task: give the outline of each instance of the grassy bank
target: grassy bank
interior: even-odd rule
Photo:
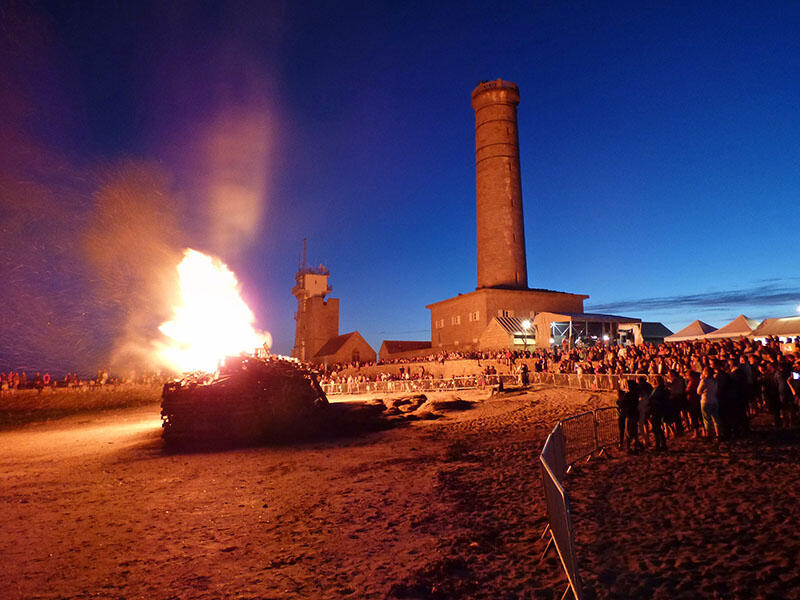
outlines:
[[[111,386],[93,389],[65,389],[47,390],[40,393],[34,390],[17,391],[12,394],[3,395],[0,399],[0,429],[7,429],[31,423],[53,420],[76,414],[147,405],[160,403],[161,385],[129,385]]]

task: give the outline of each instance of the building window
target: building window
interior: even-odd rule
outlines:
[[[460,325],[461,321],[460,319],[460,315],[456,315],[451,317],[451,324],[454,325]]]
[[[435,328],[443,328],[444,326],[444,319],[439,319],[435,321]]]
[[[479,321],[479,311],[474,311],[476,312],[471,312],[469,315],[469,319],[471,322],[475,322]]]
[[[513,317],[514,315],[514,310],[510,310],[500,309],[498,311],[498,316],[501,317]]]

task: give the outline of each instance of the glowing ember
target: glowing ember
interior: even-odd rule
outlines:
[[[252,353],[258,348],[271,344],[270,334],[253,329],[254,315],[240,295],[239,285],[234,274],[219,260],[192,249],[187,249],[178,268],[180,288],[180,301],[175,307],[173,319],[164,323],[158,328],[168,339],[167,343],[159,344],[158,352],[161,359],[177,371],[184,372],[199,370],[211,372],[215,371],[224,357],[238,355],[245,352]]]

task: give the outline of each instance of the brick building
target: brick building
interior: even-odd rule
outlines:
[[[431,354],[431,341],[425,341],[387,340],[384,340],[379,351],[379,358],[383,361],[388,361],[400,359],[406,359],[421,356],[426,356]]]
[[[376,361],[376,353],[357,331],[330,338],[319,350],[312,359],[312,362],[319,364],[326,365],[345,363],[363,363]]]
[[[291,356],[303,361],[315,362],[319,364],[332,364],[340,362],[375,362],[376,353],[357,331],[339,336],[339,299],[325,297],[333,290],[328,282],[329,272],[324,266],[310,267],[306,265],[304,240],[303,259],[296,276],[296,283],[291,292],[298,299],[298,308],[295,314],[296,326],[295,341]]]
[[[513,317],[532,320],[540,312],[562,312],[579,313],[583,312],[583,301],[589,296],[548,290],[483,288],[464,294],[428,305],[427,307],[431,312],[431,330],[433,350],[472,350],[480,347],[479,341],[484,331],[495,317]]]
[[[519,88],[513,83],[499,79],[480,83],[471,94],[475,116],[476,172],[477,287],[475,291],[430,304],[432,347],[434,351],[472,350],[480,348],[482,335],[495,318],[511,317],[530,321],[541,312],[581,314],[588,295],[529,288],[526,257],[517,120],[517,107],[520,101]],[[493,335],[483,338],[494,346],[505,335],[502,321]],[[539,346],[549,346],[549,336],[540,335],[536,341]]]

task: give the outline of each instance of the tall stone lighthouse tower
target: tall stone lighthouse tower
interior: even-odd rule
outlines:
[[[472,92],[472,106],[475,112],[476,124],[477,234],[477,289],[488,288],[528,289],[517,121],[517,106],[520,102],[519,89],[515,83],[499,79],[479,84]]]

